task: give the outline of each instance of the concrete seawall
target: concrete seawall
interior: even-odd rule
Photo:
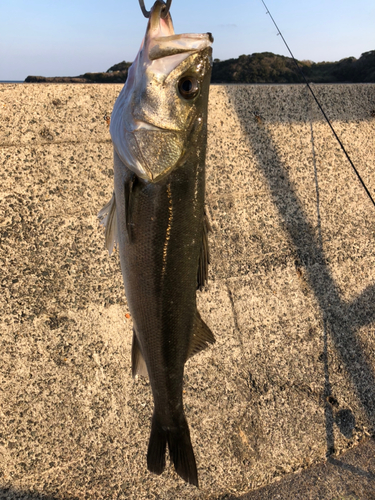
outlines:
[[[208,287],[197,294],[200,313],[215,334],[217,344],[187,362],[185,373],[185,405],[200,477],[200,490],[184,484],[169,465],[160,478],[146,472],[146,453],[153,405],[149,385],[144,379],[131,379],[130,356],[132,330],[123,289],[117,252],[109,259],[96,215],[113,193],[112,146],[105,115],[109,115],[122,85],[28,85],[0,84],[0,252],[1,274],[0,311],[0,498],[107,499],[226,499],[280,480],[285,474],[300,471],[356,445],[375,433],[375,210],[306,88],[301,85],[216,85],[211,87],[207,160],[207,208],[213,231],[209,234],[211,263]],[[375,84],[359,85],[314,85],[314,89],[371,193],[375,195]]]

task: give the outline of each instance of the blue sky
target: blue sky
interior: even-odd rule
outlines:
[[[105,71],[114,64],[124,60],[130,61],[134,59],[145,31],[146,21],[142,14],[137,0],[30,0],[1,0],[0,37],[0,80],[23,80],[29,75],[56,76],[74,76],[87,72]],[[295,56],[299,59],[334,61],[349,56],[359,57],[361,53],[375,49],[375,0],[317,0],[310,2],[303,0],[266,0],[267,5]],[[171,10],[176,33],[189,32],[212,32],[214,36],[214,57],[222,60],[245,54],[268,51],[283,55],[289,54],[265,10],[261,0],[173,0]],[[145,0],[146,7],[151,8],[152,0]]]

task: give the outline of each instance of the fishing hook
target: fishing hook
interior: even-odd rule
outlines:
[[[166,6],[163,9],[161,15],[162,18],[165,18],[169,12],[172,1],[173,0],[167,0]],[[151,17],[150,16],[150,12],[152,11],[147,11],[144,4],[144,0],[139,0],[139,2],[143,15],[147,18]]]

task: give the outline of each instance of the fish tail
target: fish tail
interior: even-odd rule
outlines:
[[[147,456],[147,465],[149,471],[159,475],[164,471],[165,467],[165,456],[167,440],[167,436],[168,432],[161,426],[154,415],[153,415],[151,428],[151,432],[149,442]]]
[[[176,471],[179,476],[187,482],[198,487],[198,476],[195,458],[191,442],[189,428],[185,416],[179,422],[178,426],[172,429],[161,426],[157,421],[154,414],[152,422],[151,434],[149,444],[147,458],[148,469],[157,474],[161,474],[165,467],[165,459],[166,443],[168,443],[169,452]]]
[[[198,487],[198,476],[195,458],[191,442],[189,428],[185,417],[184,415],[182,424],[181,421],[177,430],[168,432],[168,446],[171,458],[174,464],[175,469],[178,475],[185,480],[185,481]]]

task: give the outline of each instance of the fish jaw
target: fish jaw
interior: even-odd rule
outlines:
[[[189,34],[175,35],[170,13],[163,20],[161,13],[164,3],[157,0],[152,9],[146,33],[139,52],[129,71],[127,80],[115,104],[111,118],[110,130],[115,150],[124,164],[141,178],[156,183],[178,166],[186,150],[189,131],[194,120],[202,120],[202,110],[208,106],[204,101],[208,96],[202,90],[207,87],[206,81],[210,79],[212,65],[211,34]],[[199,87],[199,93],[192,99],[184,99],[179,90],[180,79],[192,77]]]

